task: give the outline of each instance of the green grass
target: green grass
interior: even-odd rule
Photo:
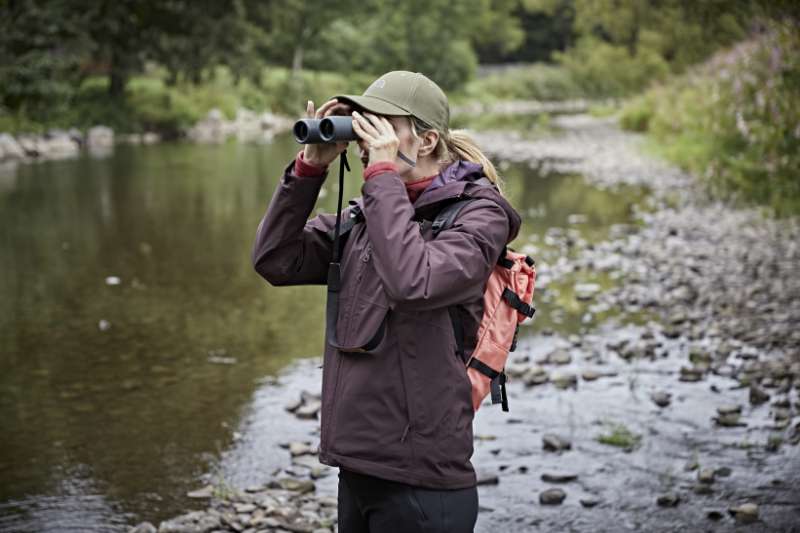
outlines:
[[[641,435],[635,434],[623,424],[619,423],[608,423],[607,432],[601,434],[597,436],[597,441],[604,444],[621,448],[630,451],[639,445],[642,439]]]

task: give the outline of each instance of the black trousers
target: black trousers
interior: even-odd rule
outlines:
[[[477,487],[452,490],[427,489],[356,473],[342,469],[339,474],[338,495],[338,533],[472,533],[477,519],[478,509],[478,496]]]

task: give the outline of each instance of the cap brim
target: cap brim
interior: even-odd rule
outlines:
[[[396,105],[376,97],[359,95],[339,95],[334,98],[345,103],[351,103],[364,110],[374,113],[384,115],[389,115],[410,116],[410,113]]]

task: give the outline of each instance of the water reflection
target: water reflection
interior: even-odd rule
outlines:
[[[282,170],[298,148],[285,136],[266,146],[238,145],[207,146],[173,144],[116,148],[106,159],[85,158],[20,166],[0,190],[0,415],[3,426],[0,460],[0,530],[38,529],[43,515],[52,524],[82,516],[86,524],[114,524],[123,510],[133,519],[157,521],[191,505],[184,496],[233,444],[233,429],[249,410],[260,378],[275,373],[295,359],[320,354],[323,341],[323,291],[321,287],[271,288],[255,275],[248,257],[256,226],[267,205]],[[578,176],[540,178],[524,167],[506,168],[506,194],[525,216],[525,233],[512,245],[521,247],[553,226],[567,226],[569,214],[585,214],[585,234],[602,233],[608,224],[628,219],[633,198],[587,187]],[[332,174],[317,209],[335,211],[336,193]],[[347,197],[359,195],[361,179],[357,172],[347,178]],[[84,474],[65,477],[87,481],[66,492],[59,480],[77,469]],[[106,283],[109,276],[119,277],[120,284]]]

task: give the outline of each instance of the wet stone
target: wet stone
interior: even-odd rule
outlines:
[[[213,486],[209,485],[197,490],[191,491],[187,493],[187,497],[195,499],[205,499],[213,497]]]
[[[586,508],[591,508],[597,506],[600,502],[601,504],[601,500],[597,498],[581,498],[579,501],[582,506]]]
[[[717,425],[724,427],[742,427],[747,425],[740,421],[740,413],[732,412],[717,416],[714,419]]]
[[[543,449],[549,451],[553,451],[557,452],[571,449],[571,442],[554,434],[546,434],[542,436],[543,445]]]
[[[539,500],[542,505],[558,505],[562,503],[566,497],[566,493],[562,489],[558,488],[551,488],[544,491],[539,494]]]
[[[543,384],[549,382],[549,377],[546,371],[541,367],[537,365],[533,365],[525,374],[522,379],[526,386],[534,386]]]
[[[295,415],[299,418],[306,419],[315,419],[321,407],[321,402],[315,400],[306,403],[300,407],[295,411]]]
[[[671,399],[671,393],[664,391],[655,391],[650,396],[653,402],[659,407],[666,407],[670,405]]]
[[[578,479],[578,475],[571,473],[543,473],[541,476],[541,480],[548,483],[567,483]]]
[[[722,519],[724,517],[724,513],[722,511],[715,509],[708,509],[710,510],[706,510],[705,514],[707,518],[714,521],[718,521]]]
[[[722,416],[729,415],[738,414],[740,415],[742,411],[742,406],[738,404],[730,404],[717,407],[717,413]]]
[[[671,492],[659,495],[656,500],[657,505],[663,507],[673,507],[677,506],[680,501],[680,497],[675,493]]]
[[[703,370],[693,367],[681,366],[680,371],[679,380],[685,382],[697,382],[702,380],[703,376]]]
[[[751,503],[746,503],[729,508],[729,513],[736,519],[737,523],[746,524],[752,523],[758,520],[759,513],[759,509],[758,505]]]
[[[587,301],[592,299],[601,291],[601,287],[599,284],[591,283],[579,283],[574,286],[574,290],[575,298],[580,301]]]
[[[128,533],[157,533],[157,530],[153,524],[149,522],[143,522],[128,530]]]
[[[693,486],[693,490],[696,494],[701,495],[708,495],[713,493],[713,490],[710,484],[699,483]]]
[[[711,468],[704,468],[698,471],[698,480],[700,483],[709,484],[713,483],[715,479],[715,470]]]
[[[564,365],[568,364],[572,362],[572,357],[568,351],[562,348],[558,348],[546,356],[545,362],[551,364]]]
[[[282,478],[278,480],[269,483],[270,488],[278,488],[295,492],[301,493],[301,494],[315,491],[315,485],[313,481],[290,478]]]
[[[602,377],[603,377],[603,373],[592,370],[584,370],[581,374],[582,379],[586,381],[594,381]]]
[[[565,372],[554,373],[551,377],[551,380],[556,387],[560,389],[577,388],[577,384],[578,382],[576,374]]]

